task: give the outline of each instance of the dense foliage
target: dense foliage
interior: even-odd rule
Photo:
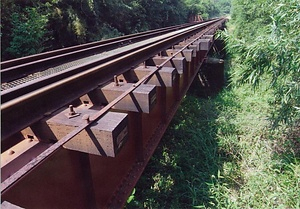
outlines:
[[[270,87],[274,92],[275,100],[273,104],[274,106],[273,117],[275,126],[282,122],[289,123],[299,120],[300,114],[300,23],[300,2],[297,0],[246,0],[233,0],[233,9],[231,25],[234,25],[234,29],[227,38],[227,45],[229,50],[234,57],[236,80],[235,84],[250,83],[257,89],[262,82],[268,82]]]
[[[238,86],[233,86],[225,89],[216,96],[208,99],[200,98],[191,93],[187,95],[149,163],[129,199],[126,208],[130,209],[143,208],[151,208],[174,209],[183,208],[222,209],[261,208],[299,208],[300,204],[300,127],[289,128],[283,127],[279,130],[270,133],[270,121],[266,119],[272,110],[270,103],[273,99],[272,89],[266,90],[266,85],[262,84],[263,88],[258,89],[254,92],[250,84],[246,84]]]
[[[162,27],[184,23],[188,21],[191,16],[200,14],[205,18],[222,15],[229,12],[230,8],[229,0],[127,0],[47,0],[43,1],[31,0],[2,0],[2,13],[1,17],[2,43],[1,47],[2,55],[2,60],[11,59],[45,51],[103,39]]]
[[[300,208],[300,122],[299,118],[300,92],[300,2],[296,0],[232,0],[232,18],[225,36],[230,59],[227,69],[229,80],[227,88],[216,96],[208,99],[197,98],[193,95],[187,95],[155,154],[145,170],[144,174],[128,200],[127,208],[246,208]]]
[[[296,0],[233,0],[232,18],[225,34],[229,56],[227,71],[229,77],[228,86],[216,96],[208,99],[197,98],[193,95],[187,95],[171,124],[154,156],[148,165],[142,177],[128,201],[127,208],[231,208],[235,209],[244,208],[300,208],[300,122],[299,118],[300,96],[299,88],[300,84],[300,2]]]

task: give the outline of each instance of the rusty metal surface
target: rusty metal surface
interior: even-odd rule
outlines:
[[[158,42],[146,47],[114,59],[114,60],[100,65],[66,78],[60,77],[59,81],[50,84],[39,89],[21,96],[15,99],[2,104],[1,108],[2,116],[2,141],[14,133],[39,120],[42,119],[45,112],[53,112],[59,107],[63,106],[96,88],[97,86],[105,83],[115,75],[122,74],[127,70],[145,60],[150,56],[159,53],[161,49],[169,47],[185,37],[196,32],[192,29],[182,34],[179,34],[165,40]],[[57,92],[58,92],[65,97],[58,97]],[[197,30],[201,30],[202,25],[196,28]],[[15,124],[12,127],[11,124]]]
[[[69,62],[75,60],[80,59],[84,57],[90,56],[105,51],[135,42],[148,39],[152,37],[183,28],[188,27],[195,24],[185,24],[183,25],[173,26],[165,28],[133,34],[115,38],[89,43],[52,51],[29,56],[12,60],[5,61],[0,63],[1,67],[0,71],[2,76],[1,78],[2,82],[7,82],[22,78],[27,75],[30,76],[30,74],[53,67],[61,63]],[[22,74],[19,73],[20,69],[22,69]]]
[[[126,141],[128,137],[128,119],[127,114],[124,113],[108,112],[100,119],[95,122],[88,128],[87,128],[74,137],[73,139],[65,143],[63,147],[68,149],[87,153],[96,155],[103,156],[115,157],[121,147]],[[80,117],[67,118],[68,109],[64,110],[45,120],[41,121],[41,125],[48,126],[51,132],[49,138],[53,136],[57,137],[53,140],[59,140],[73,130],[83,122],[84,118],[89,120],[89,116],[95,114],[100,108],[93,106],[82,105],[75,111],[80,114]],[[43,133],[43,137],[47,137],[47,133]]]
[[[1,204],[1,208],[4,209],[24,209],[20,207],[10,203],[6,201],[5,201]]]
[[[104,157],[62,149],[62,145],[69,141],[92,123],[100,118],[116,104],[132,92],[140,85],[151,80],[151,76],[156,75],[159,70],[168,62],[173,58],[171,57],[160,65],[156,70],[151,71],[134,85],[117,98],[95,114],[90,117],[90,123],[84,122],[71,132],[57,142],[1,184],[2,199],[26,208],[122,208],[125,203],[127,198],[143,171],[159,142],[164,132],[176,111],[182,98],[197,75],[199,69],[206,58],[208,51],[199,51],[192,61],[186,65],[186,71],[182,75],[176,74],[173,82],[172,87],[158,86],[156,92],[157,103],[149,113],[127,112],[129,122],[128,127],[129,139],[120,151],[114,158]],[[209,32],[210,28],[199,33],[195,40],[200,38],[205,33]],[[187,43],[182,50],[188,47],[192,43]],[[172,55],[175,57],[181,52],[179,51]]]
[[[142,35],[149,34],[149,33],[153,34],[153,32],[163,32],[172,30],[176,30],[179,28],[187,27],[193,25],[188,23],[189,24],[187,24],[172,26],[164,28],[152,30],[134,34],[127,35],[119,37],[104,40],[73,46],[61,49],[51,51],[37,54],[25,57],[15,59],[6,61],[0,63],[1,70],[9,68],[15,66],[24,64],[38,60],[67,53],[88,48],[91,47],[97,46],[101,44],[104,44],[115,41],[123,40],[127,38],[130,38]],[[202,21],[205,22],[207,21]]]
[[[35,167],[39,165],[45,160],[53,154],[66,143],[90,125],[90,124],[98,119],[107,112],[122,99],[132,92],[147,79],[147,78],[155,73],[155,71],[154,71],[152,72],[151,72],[146,76],[138,82],[135,85],[128,89],[123,93],[95,114],[91,116],[89,123],[83,123],[81,124],[75,129],[62,138],[48,149],[46,150],[37,157],[27,164],[22,168],[2,183],[1,184],[1,192],[3,192],[7,189],[13,184],[20,179]]]
[[[195,58],[195,55],[194,51],[196,50],[190,49],[186,49],[182,51],[182,53],[177,54],[176,58],[177,57],[185,57],[187,62],[191,62],[192,60],[193,54]],[[175,49],[169,49],[167,51],[166,49],[166,54],[167,56],[171,56],[175,53],[179,51]],[[181,47],[180,50],[182,47],[181,45]]]
[[[151,157],[153,154],[160,140],[176,112],[179,106],[181,101],[173,97],[174,92],[170,93],[169,91],[169,97],[165,97],[169,101],[173,101],[168,104],[167,110],[166,121],[160,120],[154,132],[149,139],[145,142],[144,151],[144,162],[137,162],[133,164],[129,172],[126,177],[122,180],[123,182],[122,184],[115,193],[113,197],[110,201],[105,207],[108,208],[122,208],[131,192],[133,187],[134,187]],[[183,87],[180,97],[182,98],[186,93],[189,87],[197,75],[198,72],[204,61],[204,59],[199,62],[195,68],[196,68],[187,85]],[[208,51],[207,51],[203,58],[207,55]]]
[[[65,54],[76,51],[85,50],[88,48],[92,47],[96,47],[100,45],[109,43],[117,41],[121,41],[120,43],[128,41],[132,42],[132,38],[137,38],[138,36],[142,36],[142,39],[146,39],[154,35],[155,34],[163,34],[163,33],[172,31],[198,24],[200,23],[198,22],[196,23],[189,23],[162,28],[143,32],[134,34],[127,35],[99,41],[68,47],[61,49],[51,51],[37,54],[24,57],[11,60],[8,60],[0,63],[0,72],[2,73],[8,70],[8,68],[14,68],[17,66],[19,67],[23,65],[28,63],[38,61],[40,62],[47,61],[42,59],[45,59]],[[206,20],[200,22],[203,23],[217,19],[217,18]],[[150,36],[145,36],[148,35]]]
[[[185,70],[186,62],[186,61],[185,57],[175,57],[175,58],[167,62],[166,61],[165,67],[171,67],[175,68],[178,74],[183,74]],[[159,65],[169,59],[167,58],[169,57],[158,56],[156,56],[146,61],[147,66],[148,65],[153,66]]]
[[[155,86],[172,87],[173,85],[176,74],[175,68],[171,67],[164,67],[157,72],[147,83],[148,84],[157,85]],[[146,66],[140,66],[131,71],[133,71],[134,77],[134,79],[138,80],[142,78],[147,74],[150,72],[148,71],[156,70],[156,67]]]
[[[144,84],[142,84],[133,91],[132,94],[127,95],[124,99],[114,106],[114,110],[115,109],[126,111],[141,112],[149,113],[155,104],[156,100],[156,89],[154,85]],[[112,101],[118,96],[120,95],[135,84],[131,83],[123,83],[116,86],[115,83],[111,83],[99,89],[98,88],[99,96],[103,95],[104,101],[102,102],[107,103],[108,103]]]

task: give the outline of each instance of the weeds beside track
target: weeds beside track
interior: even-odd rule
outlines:
[[[272,107],[270,103],[274,98],[271,91],[262,88],[255,91],[247,84],[237,87],[227,87],[218,95],[209,99],[200,98],[191,93],[187,95],[155,153],[144,172],[125,208],[300,208],[300,139],[299,126],[291,127],[282,126],[280,129],[272,130],[269,118]]]

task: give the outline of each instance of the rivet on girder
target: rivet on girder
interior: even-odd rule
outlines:
[[[73,105],[69,105],[69,115],[75,115],[76,113],[74,110],[74,109]]]
[[[114,75],[114,80],[115,86],[119,86],[119,81],[118,83],[117,75]]]
[[[65,114],[69,119],[75,117],[79,116],[80,114],[81,113],[76,113],[74,109],[73,105],[69,105],[69,112],[66,114]]]

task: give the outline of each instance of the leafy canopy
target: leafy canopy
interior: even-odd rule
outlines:
[[[230,0],[143,0],[74,0],[47,0],[43,1],[31,0],[2,0],[2,6],[6,9],[2,11],[1,19],[2,39],[1,52],[2,60],[11,59],[37,53],[46,50],[51,50],[94,41],[115,37],[125,34],[129,34],[188,22],[189,18],[195,15],[202,15],[204,19],[229,12]]]

